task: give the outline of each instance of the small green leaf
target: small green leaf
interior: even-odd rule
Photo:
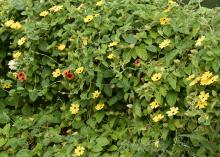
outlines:
[[[147,60],[148,56],[146,49],[145,50],[144,45],[140,46],[136,48],[135,47],[135,51],[138,57],[145,61]]]
[[[157,52],[157,47],[153,45],[148,45],[150,46],[146,46],[147,50],[148,50],[155,53]]]
[[[175,76],[171,76],[171,75],[167,77],[167,79],[171,87],[175,90],[176,89],[177,79]]]
[[[109,144],[109,140],[105,137],[100,137],[96,139],[97,145],[102,146],[104,146]]]
[[[137,40],[134,35],[130,34],[128,35],[124,35],[123,37],[126,42],[132,44],[136,44]]]
[[[38,92],[35,88],[34,90],[29,90],[29,97],[32,102],[34,102],[38,97]]]
[[[169,92],[166,97],[166,100],[169,106],[174,106],[177,100],[177,96],[178,96],[176,92]]]
[[[137,103],[136,102],[133,106],[133,113],[135,117],[141,117],[142,115],[141,109],[141,105]]]

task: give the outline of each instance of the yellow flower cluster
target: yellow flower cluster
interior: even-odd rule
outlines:
[[[58,12],[63,9],[63,6],[61,5],[57,5],[52,7],[48,10],[51,12],[55,12],[53,13]]]
[[[159,107],[160,104],[159,103],[156,99],[154,101],[150,103],[150,105],[151,109],[155,109]]]
[[[13,21],[15,20],[8,20],[10,21],[6,21],[5,24],[6,27],[10,27],[12,29],[16,29],[17,30],[21,28],[23,26],[18,22]]]
[[[162,17],[164,18],[160,18],[160,23],[161,25],[165,25],[169,23],[170,19],[166,17]]]
[[[58,50],[63,51],[66,47],[66,45],[65,44],[62,44],[58,45],[57,49],[58,47]]]
[[[76,8],[78,11],[82,9],[84,6],[84,4],[80,4],[79,7]]]
[[[61,70],[59,69],[57,69],[52,73],[53,77],[57,78],[58,77],[61,75]]]
[[[200,83],[200,85],[209,85],[217,81],[219,77],[220,76],[216,75],[214,76],[211,72],[207,71],[208,72],[205,72],[201,75],[203,76],[197,76],[196,78],[195,74],[193,74],[187,77],[186,79],[187,81],[191,81],[192,82],[188,85],[191,86],[192,86],[198,83],[199,81]]]
[[[161,141],[157,140],[154,142],[154,146],[157,148],[159,148],[160,144],[160,142]]]
[[[46,11],[42,11],[39,15],[43,17],[47,16],[49,13],[49,12],[45,10]]]
[[[114,54],[112,53],[108,55],[107,58],[109,59],[113,59],[114,58]]]
[[[1,85],[3,89],[8,89],[12,87],[12,84],[9,82],[3,82],[5,83],[1,83],[3,84]]]
[[[164,117],[164,115],[160,114],[153,116],[153,118],[152,118],[154,122],[158,122],[162,120]]]
[[[87,37],[83,37],[83,44],[84,46],[88,45],[89,38]]]
[[[75,72],[75,73],[80,74],[84,71],[84,67],[80,67],[76,69]]]
[[[205,93],[205,91],[201,91],[198,97],[199,100],[197,101],[196,108],[197,108],[201,109],[206,107],[208,105],[207,101],[209,97],[209,93]]]
[[[113,47],[118,45],[118,42],[116,41],[111,42],[108,46],[109,47]]]
[[[203,41],[205,40],[205,36],[200,36],[202,37],[198,38],[195,44],[196,48],[197,47],[201,46]]]
[[[94,16],[92,15],[88,15],[84,18],[84,22],[87,23],[93,20]]]
[[[98,104],[97,104],[95,108],[97,109],[95,110],[100,110],[104,108],[105,104],[104,103],[100,103]]]
[[[26,38],[24,37],[23,37],[19,39],[17,43],[18,43],[19,46],[21,46],[26,42]]]
[[[98,98],[100,96],[101,92],[97,90],[96,91],[92,93],[93,97],[93,99]]]
[[[74,151],[74,155],[77,156],[82,156],[84,154],[85,148],[81,146],[77,146],[77,147]]]
[[[12,56],[13,56],[14,59],[17,60],[21,57],[21,52],[17,51],[14,51]]]
[[[162,43],[159,44],[159,46],[161,49],[165,48],[169,46],[171,42],[169,39],[165,39]]]
[[[161,73],[156,73],[150,78],[154,81],[159,81],[161,79],[162,75]]]
[[[212,73],[208,71],[209,72],[205,72],[201,77],[200,84],[203,85],[209,85],[217,81],[219,76],[217,75],[213,76],[213,74]]]
[[[79,110],[79,104],[73,104],[75,103],[71,104],[70,111],[72,114],[77,114]]]
[[[100,7],[101,6],[105,3],[104,2],[103,0],[96,2],[96,6]]]
[[[177,107],[171,107],[169,111],[165,112],[167,113],[169,117],[176,115],[179,111],[178,112],[179,108]]]

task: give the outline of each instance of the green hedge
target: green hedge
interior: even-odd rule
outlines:
[[[189,5],[183,6],[170,0],[106,0],[101,1],[65,0],[43,0],[37,1],[29,0],[0,1],[0,92],[0,156],[33,157],[67,157],[71,156],[106,157],[116,157],[187,156],[203,157],[210,156],[220,156],[220,101],[219,97],[220,87],[219,77],[220,53],[220,19],[219,8],[210,10],[193,1]]]

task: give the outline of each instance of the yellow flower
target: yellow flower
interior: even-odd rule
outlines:
[[[61,44],[58,46],[58,50],[63,51],[65,49],[66,45],[65,44]]]
[[[96,91],[92,93],[93,97],[93,99],[98,98],[100,96],[101,92],[97,90]]]
[[[155,109],[159,107],[159,102],[155,99],[154,101],[150,103],[150,105],[151,109]]]
[[[172,116],[176,115],[179,111],[178,112],[179,108],[177,107],[172,107],[171,106],[170,111],[165,112],[167,113],[169,117]]]
[[[195,74],[193,74],[189,76],[185,79],[188,81],[189,81],[195,78]]]
[[[84,18],[84,22],[87,23],[93,20],[94,16],[92,15],[88,15]]]
[[[8,27],[10,27],[14,22],[14,20],[9,20],[5,22],[5,26]]]
[[[155,115],[153,118],[153,121],[156,122],[157,122],[161,121],[164,117],[165,116],[161,114],[157,114],[159,115]]]
[[[162,49],[170,45],[171,41],[169,39],[165,39],[162,43],[159,44],[159,47]]]
[[[22,53],[18,51],[14,51],[13,55],[12,55],[15,60],[16,58],[16,60],[20,58],[21,54]]]
[[[97,13],[92,15],[95,17],[101,16],[99,15],[101,14]]]
[[[75,155],[78,156],[82,156],[84,154],[85,148],[81,146],[77,146],[77,147],[74,151]]]
[[[208,71],[204,73],[203,74],[201,77],[200,84],[203,85],[209,85],[218,80],[218,75],[212,76],[214,75],[210,72]]]
[[[80,67],[76,69],[75,72],[75,73],[79,74],[83,72],[84,71],[84,67]]]
[[[96,1],[96,6],[102,6],[104,3],[104,1],[102,0],[97,2]]]
[[[200,101],[203,102],[207,101],[209,97],[209,93],[205,93],[204,91],[201,91],[198,97],[199,97]]]
[[[40,14],[40,16],[44,17],[48,15],[50,13],[47,11],[42,11]]]
[[[204,117],[207,121],[209,119],[209,115],[207,114],[205,114]]]
[[[72,114],[77,114],[79,110],[79,104],[73,104],[75,103],[71,104],[70,111]]]
[[[8,89],[12,87],[11,83],[7,82],[3,82],[5,83],[2,83],[2,88],[4,89]]]
[[[87,37],[83,37],[83,44],[84,46],[88,45],[88,41],[90,39]]]
[[[208,81],[208,84],[211,84],[217,81],[219,77],[218,75],[214,76]]]
[[[114,56],[113,53],[110,54],[106,57],[109,59],[113,59]]]
[[[198,101],[196,105],[196,109],[197,108],[201,109],[204,108],[208,105],[207,102],[208,101],[201,102],[203,101]]]
[[[160,142],[159,140],[158,140],[154,142],[154,146],[157,148],[159,148]]]
[[[192,86],[196,84],[200,81],[201,77],[197,77],[188,85],[191,86]]]
[[[80,4],[79,8],[78,6],[77,9],[78,11],[82,9],[84,6],[84,4]]]
[[[104,103],[100,103],[98,104],[97,104],[95,108],[97,109],[95,110],[100,110],[104,108],[105,104]]]
[[[202,37],[198,38],[195,44],[196,48],[197,47],[201,46],[203,41],[205,40],[205,36],[200,36]]]
[[[18,22],[15,22],[11,24],[10,27],[10,28],[15,29],[19,29],[23,26]]]
[[[157,81],[161,79],[162,75],[161,73],[156,73],[150,78],[154,81]]]
[[[52,73],[53,77],[57,77],[56,78],[60,76],[61,74],[61,70],[59,69],[57,69]]]
[[[161,25],[165,25],[169,23],[168,22],[171,20],[169,18],[165,17],[161,18],[160,19],[160,23]]]
[[[109,47],[117,46],[118,44],[118,42],[116,41],[111,42],[108,46]]]
[[[165,13],[170,11],[170,10],[173,8],[169,7],[162,12],[166,12]]]
[[[12,74],[14,78],[17,78],[17,72],[13,72]]]
[[[174,63],[179,64],[181,61],[179,59],[175,59],[174,62]]]
[[[19,46],[23,45],[26,41],[26,39],[27,38],[23,37],[18,40],[18,44]]]
[[[63,9],[63,6],[61,5],[57,5],[59,6],[54,6],[49,9],[50,12],[54,12],[54,13],[59,11]]]

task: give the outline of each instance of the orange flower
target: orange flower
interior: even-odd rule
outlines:
[[[134,63],[136,66],[140,66],[141,62],[141,60],[140,59],[136,59]]]
[[[21,71],[17,73],[17,76],[20,81],[22,81],[26,80],[26,76],[25,72]]]
[[[67,76],[70,72],[70,71],[66,69],[66,70],[63,71],[63,74],[66,78]]]
[[[66,77],[68,80],[73,80],[75,77],[75,75],[71,73],[68,73]]]

